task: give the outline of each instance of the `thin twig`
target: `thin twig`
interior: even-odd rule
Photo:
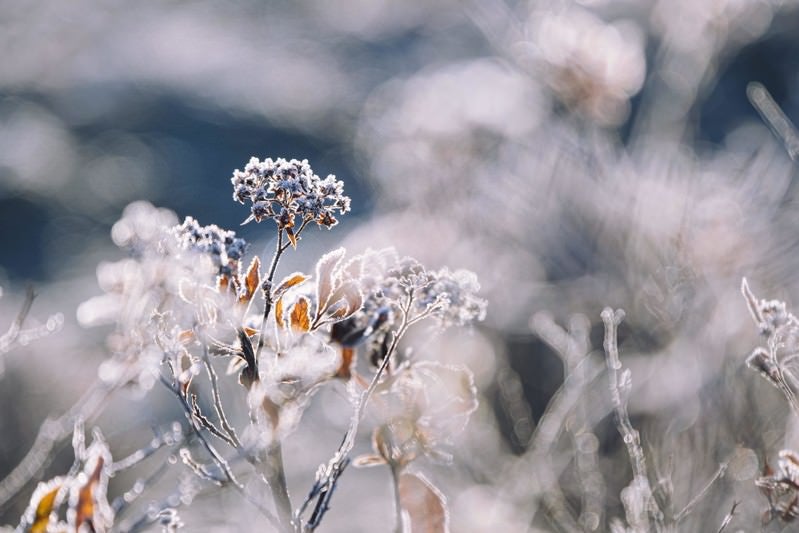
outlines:
[[[196,394],[192,394],[190,404],[192,409],[192,413],[202,427],[206,428],[209,432],[232,447],[236,448],[236,444],[227,433],[220,429],[209,419],[204,415],[198,403]]]
[[[236,478],[233,474],[228,463],[206,438],[202,432],[202,428],[198,423],[192,414],[191,408],[185,397],[180,390],[167,380],[164,376],[160,376],[161,383],[177,397],[181,403],[186,417],[198,438],[216,465],[224,475],[226,483],[232,486],[262,513],[265,518],[277,528],[280,527],[277,519],[270,511],[266,509],[247,492],[244,487]]]
[[[232,472],[228,463],[206,438],[202,432],[202,427],[198,421],[189,402],[180,389],[170,382],[165,377],[160,376],[161,383],[177,397],[181,403],[187,419],[198,438],[217,466],[224,475],[227,482],[241,488],[244,488],[237,480]]]
[[[740,503],[739,501],[734,501],[729,512],[727,514],[720,525],[719,530],[718,528],[717,533],[722,533],[731,522],[737,508]]]
[[[648,512],[657,524],[661,522],[662,513],[653,495],[647,472],[645,456],[641,446],[640,435],[637,430],[633,427],[628,414],[626,398],[622,398],[618,374],[622,367],[619,357],[617,333],[618,326],[624,318],[624,311],[620,309],[614,312],[611,308],[605,308],[601,314],[605,329],[604,347],[606,355],[606,362],[611,400],[614,411],[617,428],[627,449],[633,472],[633,484],[644,500],[643,512]],[[639,515],[631,518],[637,523],[629,525],[635,527],[644,526],[646,530],[650,529],[648,517]]]
[[[558,524],[561,529],[568,531],[579,531],[580,528],[563,495],[559,488],[556,473],[552,471],[551,452],[563,432],[568,415],[578,404],[587,385],[594,381],[600,374],[601,366],[595,363],[588,355],[575,367],[581,370],[568,375],[559,389],[553,396],[538,423],[531,437],[527,463],[533,467],[524,473],[525,484],[529,483],[529,475],[533,474],[533,480],[536,485],[534,492],[539,495],[552,520]],[[534,507],[533,516],[538,512]]]
[[[381,378],[389,366],[392,356],[396,350],[400,339],[405,333],[410,325],[409,315],[413,302],[413,294],[410,292],[404,306],[400,308],[401,322],[397,330],[393,333],[391,343],[381,364],[367,388],[361,395],[351,418],[350,425],[339,447],[326,466],[321,468],[316,481],[305,501],[295,514],[295,524],[301,524],[301,518],[311,501],[318,499],[310,520],[303,526],[303,531],[312,531],[317,527],[327,509],[329,500],[335,487],[337,480],[349,462],[349,454],[354,446],[357,433],[365,412],[365,407],[378,385]]]
[[[277,265],[283,253],[286,249],[283,245],[283,230],[279,229],[275,252],[272,258],[268,269],[266,278],[262,285],[265,299],[264,308],[258,343],[255,353],[255,362],[259,360],[260,354],[265,343],[267,322],[272,306],[272,284],[276,270]]]
[[[183,442],[183,434],[179,433],[178,438],[171,442],[163,435],[156,436],[147,446],[136,451],[121,460],[113,462],[109,467],[109,475],[113,476],[117,472],[130,468],[138,464],[153,455],[165,445],[175,446]],[[177,432],[169,432],[174,435]]]
[[[205,345],[204,365],[211,384],[212,396],[214,407],[221,426],[229,438],[235,448],[241,448],[241,443],[233,427],[229,422],[224,410],[221,400],[218,383],[218,376],[215,370],[209,360],[207,352],[207,345]]]
[[[799,155],[799,135],[790,120],[763,85],[757,82],[750,82],[746,89],[747,96],[764,121],[778,138],[782,141],[791,159],[795,161]]]
[[[40,474],[55,458],[55,448],[73,434],[75,422],[78,418],[86,422],[93,419],[104,405],[108,397],[115,389],[96,381],[73,406],[58,418],[45,420],[40,427],[34,442],[23,459],[0,483],[0,512],[4,511],[6,506],[26,485]]]
[[[707,494],[714,483],[724,475],[729,464],[725,462],[721,464],[715,473],[705,485],[691,500],[680,512],[678,512],[674,519],[675,523],[679,522],[689,514],[694,508]]]

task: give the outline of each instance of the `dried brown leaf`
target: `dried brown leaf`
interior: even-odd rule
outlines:
[[[292,308],[290,315],[290,323],[292,328],[297,331],[306,332],[310,330],[311,323],[309,311],[309,303],[308,299],[304,297],[300,297]]]
[[[108,502],[106,493],[109,475],[107,466],[111,461],[111,456],[106,443],[96,436],[89,452],[89,458],[84,466],[85,482],[81,485],[73,485],[70,500],[71,513],[70,524],[77,531],[83,531],[85,527],[98,533],[108,531],[113,524],[114,514]]]
[[[449,532],[448,513],[445,499],[438,489],[422,476],[418,474],[408,473],[402,473],[399,477],[399,500],[405,516],[409,520],[411,533],[445,533]]]
[[[285,328],[285,324],[283,316],[284,311],[283,308],[283,301],[280,297],[275,304],[274,312],[275,320],[277,324],[280,328]]]
[[[272,293],[272,299],[275,300],[282,297],[288,289],[299,285],[311,278],[300,272],[294,272],[281,280]]]
[[[76,511],[77,515],[75,521],[78,528],[84,524],[90,524],[94,522],[95,506],[95,498],[94,491],[96,486],[99,481],[103,466],[103,460],[99,457],[94,471],[86,484],[79,489],[78,501]]]
[[[336,377],[344,379],[349,379],[352,375],[352,366],[355,353],[355,349],[348,347],[342,347],[341,351],[342,359],[341,363],[336,373]]]
[[[260,260],[258,256],[255,256],[252,260],[248,268],[244,281],[244,290],[239,299],[240,303],[249,303],[255,294],[259,286],[260,278]]]
[[[181,344],[185,346],[194,340],[195,336],[194,331],[190,329],[186,329],[188,330],[183,330],[178,334],[178,338]]]
[[[296,249],[297,245],[297,238],[293,231],[291,227],[287,227],[285,228],[286,234],[293,248]]]

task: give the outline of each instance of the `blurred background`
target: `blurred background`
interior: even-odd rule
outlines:
[[[742,500],[738,527],[755,528],[764,503],[751,482],[761,466],[795,435],[780,397],[742,364],[758,338],[737,288],[746,275],[757,295],[796,301],[799,264],[796,169],[787,152],[746,98],[748,83],[761,82],[789,118],[799,117],[799,3],[789,0],[604,0],[562,1],[450,0],[344,0],[192,2],[0,1],[0,328],[13,321],[29,284],[38,292],[30,320],[33,327],[58,313],[60,330],[0,357],[0,479],[22,459],[44,418],[64,412],[96,376],[108,329],[83,327],[76,313],[80,303],[100,293],[95,276],[97,263],[121,258],[109,232],[127,204],[139,199],[237,231],[259,253],[274,246],[262,225],[239,226],[248,211],[231,200],[230,176],[252,156],[308,159],[318,175],[334,174],[344,181],[354,209],[332,232],[311,231],[280,267],[283,272],[310,270],[319,254],[344,244],[352,252],[391,245],[429,265],[475,270],[489,304],[487,320],[473,329],[414,341],[423,356],[472,368],[482,401],[458,447],[453,467],[429,466],[429,475],[449,498],[453,531],[548,529],[523,474],[537,421],[564,378],[564,363],[546,340],[557,328],[588,319],[589,353],[602,347],[601,308],[622,307],[628,314],[620,332],[622,358],[632,370],[631,412],[657,465],[688,455],[692,461],[669,463],[676,500],[685,505],[726,457],[756,457],[725,478],[691,517],[695,532],[719,524],[733,500]],[[322,391],[302,429],[284,446],[292,492],[306,492],[316,468],[334,449],[348,418],[341,390]],[[391,493],[384,471],[347,471],[323,531],[374,531],[375,517],[391,516]],[[173,399],[155,389],[148,397],[116,397],[96,423],[121,455],[145,444],[150,427],[181,416]],[[610,417],[604,384],[597,384],[587,398],[606,490],[596,531],[624,512],[618,495],[630,474]],[[190,530],[223,530],[248,524],[245,505],[229,495],[220,498],[236,515],[199,506],[183,513]],[[554,444],[551,460],[570,500],[579,508],[570,443]],[[0,523],[16,524],[33,487],[0,509]],[[70,465],[70,450],[64,449],[51,471]]]

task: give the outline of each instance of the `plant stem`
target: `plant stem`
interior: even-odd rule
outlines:
[[[404,529],[403,524],[402,505],[401,507],[399,480],[400,474],[398,465],[391,463],[390,468],[392,476],[393,484],[395,516],[395,526],[394,533],[403,533]]]
[[[265,343],[265,335],[267,322],[272,306],[272,284],[277,265],[279,260],[286,248],[283,244],[283,230],[279,228],[276,249],[267,272],[267,276],[263,284],[264,290],[264,297],[265,301],[262,321],[257,348],[255,354],[255,361],[258,362],[261,351]]]
[[[279,441],[275,441],[268,449],[264,463],[265,467],[262,472],[264,478],[271,490],[278,520],[282,531],[288,532],[295,531],[292,522],[292,506],[286,483],[285,473],[282,456],[282,446]]]

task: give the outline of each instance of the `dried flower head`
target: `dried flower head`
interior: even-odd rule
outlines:
[[[363,254],[352,259],[342,269],[345,275],[358,281],[364,296],[362,308],[349,319],[334,325],[332,334],[334,339],[344,346],[352,347],[364,343],[368,344],[369,358],[375,363],[381,360],[387,346],[388,333],[402,314],[407,314],[407,323],[414,323],[426,318],[432,318],[443,328],[451,326],[462,326],[485,317],[486,301],[476,295],[480,288],[475,274],[465,270],[451,271],[445,268],[438,271],[427,271],[421,263],[411,257],[400,257],[392,247],[378,251],[368,250]]]
[[[268,158],[262,161],[253,156],[243,170],[236,169],[231,180],[233,187],[233,198],[240,203],[252,202],[251,213],[244,223],[254,220],[258,222],[266,218],[274,219],[280,229],[291,229],[295,224],[295,220],[298,216],[304,222],[315,221],[318,225],[330,228],[338,223],[333,214],[337,212],[344,214],[350,210],[350,198],[343,194],[343,182],[330,175],[323,179],[314,174],[307,160],[300,161],[293,159],[289,161],[282,158],[275,160]]]
[[[234,231],[225,230],[215,225],[202,226],[191,216],[185,218],[183,223],[173,228],[173,233],[180,248],[197,252],[210,256],[220,275],[230,275],[238,270],[239,262],[245,253],[248,245],[244,239],[237,238]]]

